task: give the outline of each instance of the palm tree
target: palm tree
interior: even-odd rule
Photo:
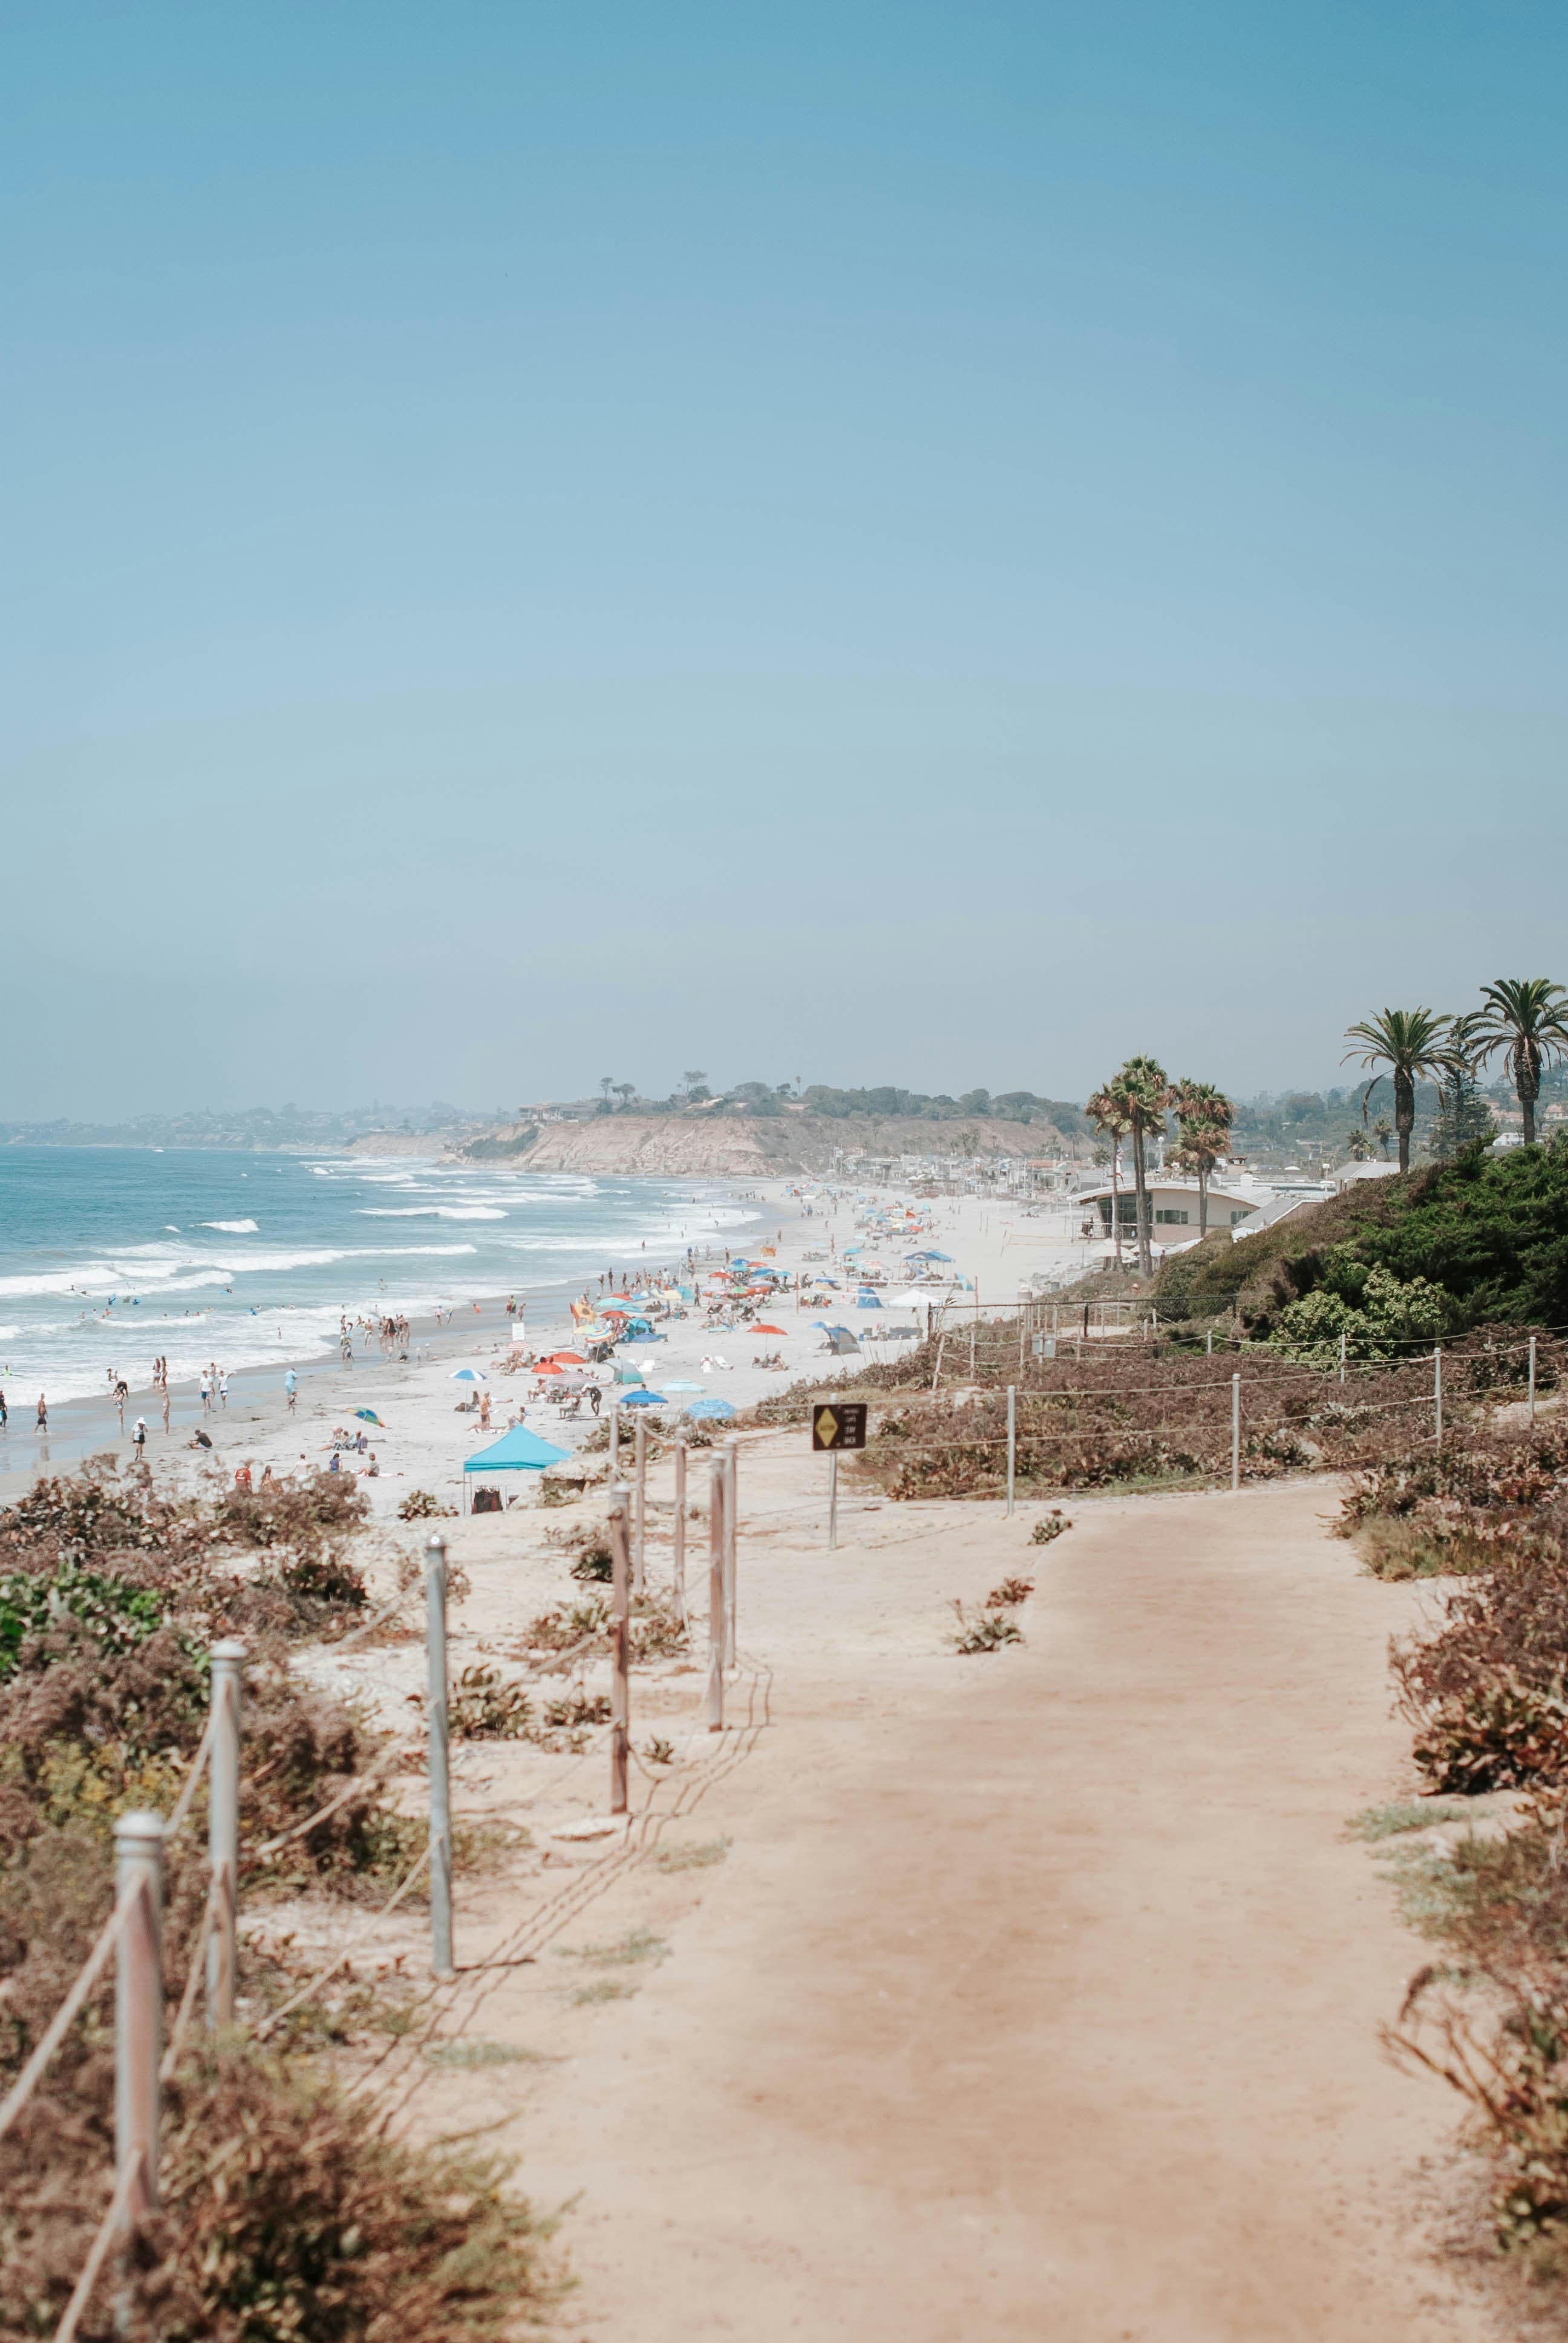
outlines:
[[[1357,1057],[1363,1067],[1388,1068],[1394,1091],[1394,1126],[1398,1135],[1400,1172],[1409,1171],[1411,1136],[1414,1124],[1416,1081],[1422,1076],[1441,1081],[1447,1070],[1443,1053],[1451,1021],[1423,1007],[1408,1011],[1385,1008],[1374,1017],[1348,1028],[1343,1038],[1352,1045],[1342,1063]],[[1363,1116],[1366,1098],[1382,1076],[1380,1071],[1363,1091]]]
[[[1560,1061],[1568,1051],[1568,995],[1563,987],[1544,979],[1499,980],[1483,988],[1483,1008],[1474,1021],[1476,1042],[1473,1062],[1477,1065],[1502,1051],[1522,1108],[1525,1144],[1535,1142],[1535,1107],[1543,1067]]]
[[[611,1091],[614,1086],[613,1078],[609,1077],[600,1077],[599,1081],[600,1087],[604,1094],[606,1106],[608,1106]]]
[[[1165,1114],[1172,1103],[1172,1089],[1163,1070],[1152,1057],[1143,1054],[1130,1057],[1107,1087],[1126,1113],[1131,1142],[1136,1196],[1140,1272],[1147,1278],[1152,1271],[1145,1145],[1147,1138],[1163,1130]]]
[[[1393,1127],[1385,1116],[1381,1115],[1372,1128],[1373,1136],[1381,1149],[1383,1159],[1387,1159],[1390,1141],[1394,1135]]]
[[[1131,1127],[1123,1106],[1108,1087],[1094,1094],[1085,1104],[1084,1114],[1110,1141],[1110,1159],[1111,1172],[1111,1224],[1117,1268],[1121,1266],[1121,1235],[1119,1204],[1120,1146]]]
[[[1352,1160],[1358,1162],[1364,1161],[1370,1158],[1372,1152],[1372,1147],[1364,1131],[1353,1128],[1346,1135],[1345,1144]]]
[[[1213,1084],[1181,1077],[1171,1087],[1171,1102],[1180,1119],[1178,1144],[1171,1160],[1195,1171],[1199,1184],[1200,1239],[1207,1233],[1208,1181],[1214,1166],[1229,1151],[1235,1110],[1232,1102]]]
[[[616,1093],[622,1100],[622,1111],[626,1111],[635,1094],[635,1085],[629,1082],[614,1085]]]
[[[698,1087],[706,1083],[707,1078],[705,1070],[687,1070],[682,1073],[681,1080],[689,1099]]]

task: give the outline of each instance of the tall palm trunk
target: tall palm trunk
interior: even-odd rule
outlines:
[[[1515,1051],[1514,1071],[1516,1093],[1522,1109],[1524,1143],[1533,1145],[1535,1141],[1535,1108],[1540,1088],[1541,1061],[1539,1051],[1523,1043]]]
[[[1412,1136],[1415,1115],[1415,1099],[1413,1078],[1397,1067],[1394,1071],[1395,1122],[1398,1142],[1399,1171],[1402,1174],[1409,1172]]]
[[[1119,1160],[1120,1145],[1119,1140],[1113,1147],[1111,1168],[1111,1219],[1115,1265],[1119,1272],[1121,1265],[1121,1228],[1119,1204]]]
[[[1206,1236],[1208,1214],[1208,1192],[1210,1174],[1210,1166],[1206,1158],[1201,1157],[1198,1167],[1198,1179],[1200,1211],[1200,1240]]]
[[[1144,1156],[1143,1133],[1141,1128],[1135,1128],[1132,1133],[1133,1162],[1136,1199],[1138,1250],[1141,1273],[1146,1278],[1151,1273],[1151,1240],[1146,1170]]]

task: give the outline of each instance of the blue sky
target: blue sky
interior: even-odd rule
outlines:
[[[369,1096],[521,1100],[620,1078],[659,1091],[679,1072],[1081,1092],[1132,1049],[1244,1091],[1333,1078],[1343,1024],[1386,1002],[1462,1006],[1496,973],[1568,973],[1563,899],[1568,17],[1548,5],[157,5],[9,8],[1,27],[0,743],[7,919],[0,1115]]]

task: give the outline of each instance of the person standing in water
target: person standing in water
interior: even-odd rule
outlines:
[[[46,1396],[41,1392],[37,1402],[36,1417],[36,1432],[40,1434],[47,1433],[48,1427]]]

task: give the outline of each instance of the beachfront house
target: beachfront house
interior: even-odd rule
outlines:
[[[1197,1182],[1158,1173],[1148,1182],[1151,1233],[1155,1242],[1165,1249],[1197,1241],[1201,1221]],[[1091,1226],[1091,1234],[1109,1240],[1113,1234],[1112,1210],[1124,1238],[1137,1239],[1137,1202],[1135,1192],[1129,1181],[1113,1192],[1110,1184],[1081,1192],[1070,1198],[1071,1209]],[[1210,1181],[1207,1226],[1211,1231],[1236,1227],[1257,1212],[1265,1193],[1251,1182],[1224,1185]]]

